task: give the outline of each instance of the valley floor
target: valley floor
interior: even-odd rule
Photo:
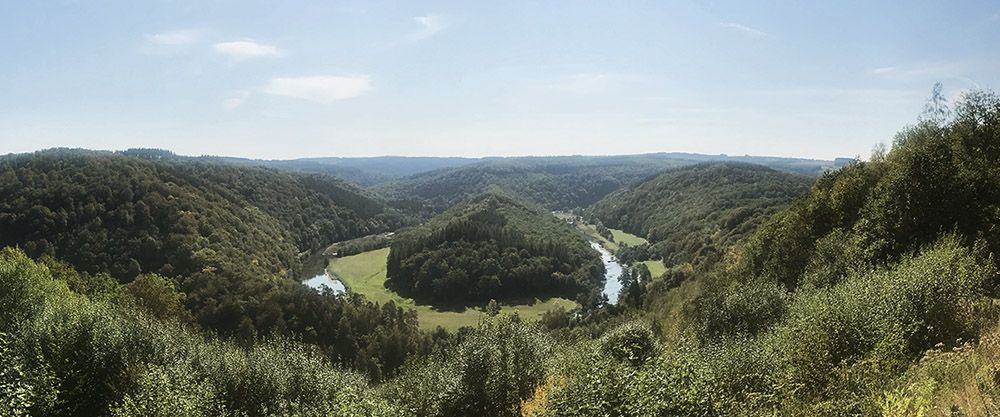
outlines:
[[[439,326],[453,332],[463,326],[477,326],[485,314],[476,309],[469,308],[461,312],[451,311],[440,311],[429,305],[418,305],[411,299],[403,297],[385,287],[386,275],[386,263],[389,252],[388,247],[355,255],[331,259],[327,269],[330,275],[341,280],[350,291],[363,295],[369,300],[381,304],[392,302],[403,308],[417,310],[420,327],[426,330],[432,330]],[[502,305],[502,314],[509,314],[515,312],[521,317],[533,321],[539,319],[544,312],[562,307],[567,310],[576,307],[576,303],[570,300],[561,298],[553,298],[543,301],[538,299],[533,305]]]
[[[647,244],[647,240],[639,236],[631,234],[619,229],[609,229],[612,233],[613,241],[607,239],[599,234],[595,225],[584,222],[577,216],[569,213],[557,212],[553,214],[559,218],[567,221],[572,220],[575,227],[582,232],[591,240],[597,242],[607,250],[613,254],[617,252],[620,247],[619,243],[623,243],[634,246],[638,245]],[[642,262],[649,269],[650,273],[654,280],[658,279],[666,272],[667,268],[665,264],[660,260],[650,260]]]

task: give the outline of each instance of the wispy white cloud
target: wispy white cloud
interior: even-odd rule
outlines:
[[[429,38],[448,28],[451,24],[451,19],[446,15],[434,13],[430,13],[425,15],[414,17],[414,21],[420,26],[420,29],[409,36],[410,40],[417,41]]]
[[[239,41],[220,42],[213,45],[213,49],[217,52],[230,58],[236,60],[242,60],[261,57],[277,57],[283,54],[276,46],[268,44],[260,43],[250,40],[241,40]]]
[[[735,23],[729,22],[731,23],[721,23],[720,26],[727,29],[738,32],[744,35],[757,38],[765,38],[769,36],[766,32],[760,30],[743,24]]]
[[[911,80],[953,78],[960,77],[965,65],[958,63],[928,63],[924,64],[897,66],[889,66],[876,68],[871,71],[874,75],[889,79],[900,80]]]
[[[180,29],[151,34],[144,35],[144,39],[149,43],[154,45],[169,46],[177,46],[194,44],[200,40],[204,33],[204,31],[197,29]]]
[[[295,98],[327,104],[364,95],[373,89],[370,76],[366,75],[349,75],[345,76],[325,75],[319,76],[287,77],[273,78],[263,92],[272,95]]]

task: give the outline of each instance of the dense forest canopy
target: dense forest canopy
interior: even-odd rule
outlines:
[[[387,266],[388,286],[400,293],[420,301],[441,305],[481,305],[490,299],[505,300],[531,300],[536,297],[560,296],[573,299],[582,294],[588,297],[596,292],[602,279],[604,268],[598,255],[576,231],[550,214],[498,194],[489,193],[471,199],[433,218],[423,225],[398,236],[392,244]]]
[[[461,166],[478,162],[477,158],[443,157],[406,157],[382,156],[380,157],[356,157],[350,158],[328,157],[305,158],[286,160],[258,160],[229,157],[202,157],[200,158],[238,165],[263,167],[334,176],[364,186],[370,186],[384,183],[397,179],[430,171]]]
[[[732,245],[794,198],[807,190],[814,178],[780,172],[763,166],[740,163],[710,163],[671,170],[611,194],[592,206],[591,214],[607,226],[645,237],[650,243],[651,255],[662,259],[668,266],[716,260]]]
[[[226,165],[129,157],[79,151],[48,151],[0,159],[0,189],[5,197],[0,203],[0,244],[19,244],[34,256],[46,253],[61,258],[90,272],[108,272],[125,281],[143,271],[182,276],[207,269],[248,269],[257,274],[282,275],[296,268],[297,253],[319,248],[332,242],[399,227],[408,220],[365,191],[329,177],[297,175],[270,170],[232,167]]]
[[[466,199],[484,192],[498,191],[552,210],[566,210],[589,206],[609,194],[623,187],[669,169],[715,160],[742,160],[772,166],[776,169],[816,176],[835,165],[831,162],[786,158],[736,157],[673,153],[657,154],[606,156],[530,157],[497,159],[459,167],[425,173],[379,185],[376,190],[390,198],[400,200],[414,200],[438,210],[442,210]]]
[[[388,306],[384,309],[359,299],[324,297],[298,284],[299,253],[318,249],[332,242],[396,228],[410,220],[367,193],[330,177],[299,175],[271,170],[147,157],[143,158],[77,151],[51,151],[2,158],[0,166],[0,245],[22,247],[31,257],[53,256],[91,275],[107,274],[124,283],[151,272],[171,278],[184,294],[184,303],[201,325],[227,335],[243,336],[295,334],[320,345],[343,365],[362,366],[382,353],[362,352],[375,332],[400,331],[404,340],[417,337],[415,319],[396,319],[402,312]],[[416,346],[407,340],[400,352],[412,351]],[[402,359],[390,361],[389,368],[401,365]]]

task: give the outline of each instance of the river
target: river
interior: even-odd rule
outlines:
[[[609,304],[617,304],[620,292],[622,289],[622,284],[619,279],[623,271],[622,265],[618,263],[614,256],[598,243],[591,241],[590,245],[601,254],[601,258],[606,270],[605,276],[606,280],[602,293],[607,297]]]
[[[602,293],[607,297],[609,304],[617,304],[622,285],[619,279],[623,271],[622,265],[618,263],[614,256],[604,248],[598,242],[590,242],[591,247],[599,252],[606,271],[605,275],[606,281]],[[325,288],[329,288],[336,294],[342,294],[346,292],[346,288],[343,283],[339,280],[331,278],[325,270],[323,272],[311,278],[302,281],[302,283],[321,292]]]
[[[332,279],[325,270],[321,274],[317,275],[312,278],[301,281],[304,284],[321,292],[325,288],[329,288],[336,294],[342,294],[346,292],[346,288],[340,280]]]

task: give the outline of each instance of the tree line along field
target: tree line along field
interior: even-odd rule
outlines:
[[[368,300],[381,304],[392,302],[401,308],[416,310],[421,328],[428,331],[440,327],[450,331],[455,331],[462,327],[474,327],[485,317],[479,308],[467,308],[462,311],[443,311],[426,304],[417,304],[411,299],[403,297],[385,287],[386,275],[386,265],[389,249],[385,248],[344,257],[332,258],[329,262],[328,271],[334,276],[344,282],[349,291],[362,295]],[[544,301],[538,300],[533,304],[502,305],[502,314],[516,313],[521,317],[531,321],[538,320],[545,312],[559,308],[571,310],[577,306],[575,302],[561,298],[550,298]]]

